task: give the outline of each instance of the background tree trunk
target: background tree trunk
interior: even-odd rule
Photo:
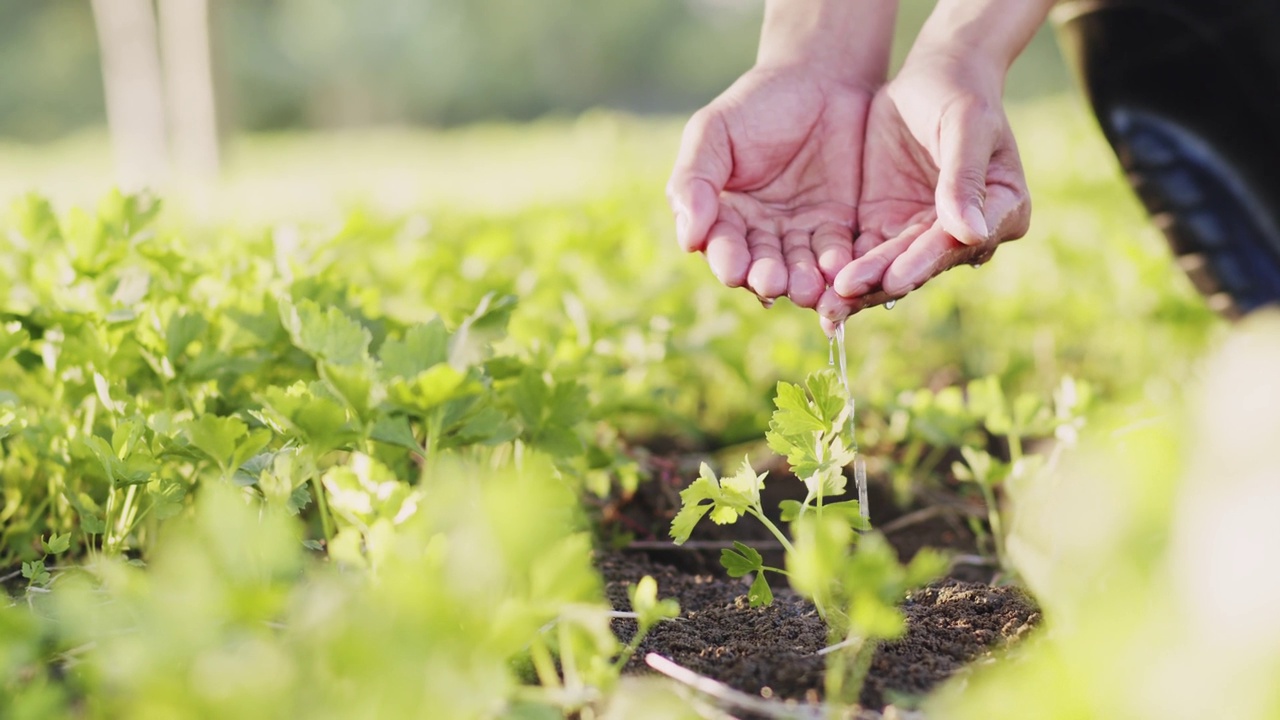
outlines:
[[[124,190],[162,187],[168,177],[167,144],[164,93],[154,10],[150,0],[91,0],[101,53],[107,115],[117,167],[118,181]]]
[[[173,163],[177,181],[185,185],[204,186],[216,179],[219,169],[219,140],[210,43],[209,7],[207,0],[158,0],[159,26]]]

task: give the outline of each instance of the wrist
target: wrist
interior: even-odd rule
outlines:
[[[1055,0],[939,0],[908,55],[908,64],[914,59],[944,57],[984,74],[999,74],[1003,83],[1003,77],[1045,20]]]
[[[767,0],[756,64],[757,68],[773,69],[789,67],[811,68],[841,81],[875,86],[883,83],[887,74],[898,0]]]

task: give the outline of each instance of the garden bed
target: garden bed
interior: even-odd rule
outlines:
[[[678,491],[686,481],[689,459],[668,458],[654,461],[655,478],[617,510],[635,539],[621,549],[598,558],[610,602],[620,611],[628,610],[627,587],[647,574],[657,581],[659,597],[679,600],[681,617],[654,627],[628,665],[628,672],[648,672],[644,657],[652,652],[694,672],[761,699],[792,700],[811,705],[821,702],[828,630],[812,605],[772,578],[776,600],[771,606],[751,608],[746,597],[751,578],[730,579],[718,565],[719,548],[737,539],[757,547],[770,563],[782,564],[782,549],[753,523],[721,527],[704,522],[687,545],[677,546],[661,538],[678,506]],[[907,620],[907,635],[876,650],[859,702],[866,709],[880,710],[891,704],[909,707],[961,668],[1022,638],[1040,621],[1039,609],[1016,587],[991,586],[992,569],[975,556],[977,543],[960,516],[963,503],[957,496],[928,507],[896,508],[886,492],[872,485],[873,523],[881,528],[904,560],[925,546],[953,551],[959,559],[947,578],[911,594],[901,606]],[[776,466],[767,487],[772,507],[802,486]],[[625,641],[635,632],[634,621],[615,620],[615,631]]]

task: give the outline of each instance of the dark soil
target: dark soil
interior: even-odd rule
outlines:
[[[815,654],[827,645],[827,629],[810,603],[779,587],[773,606],[750,609],[745,596],[747,583],[688,573],[632,555],[613,554],[600,559],[610,600],[618,610],[628,610],[627,586],[647,574],[656,578],[660,597],[675,597],[681,602],[681,618],[655,626],[629,664],[629,671],[644,672],[643,655],[652,651],[700,674],[725,683],[741,691],[765,697],[818,701],[823,685],[824,657]],[[902,606],[909,627],[905,637],[882,646],[876,651],[860,700],[864,708],[881,709],[888,703],[921,696],[968,663],[1023,636],[1039,621],[1039,611],[1024,594],[1013,588],[948,580],[913,593]],[[617,620],[614,627],[621,638],[628,641],[636,629],[633,621]]]
[[[782,547],[757,523],[743,522],[727,527],[703,521],[685,547],[673,546],[665,533],[679,504],[678,491],[697,474],[696,459],[685,458],[651,458],[654,481],[643,484],[637,495],[606,510],[633,539],[620,551],[604,555],[599,562],[615,609],[628,611],[627,587],[647,574],[656,578],[659,598],[674,597],[681,603],[681,618],[655,626],[627,667],[630,672],[649,672],[643,657],[651,651],[700,674],[759,697],[815,702],[821,699],[825,657],[816,653],[828,644],[828,630],[811,604],[774,581],[775,603],[765,608],[750,608],[745,595],[751,578],[729,579],[718,565],[719,549],[739,539],[764,553],[766,564],[782,565]],[[910,508],[896,508],[888,495],[872,486],[872,524],[880,528],[905,560],[924,547],[944,548],[965,559],[954,566],[950,578],[911,594],[902,605],[909,629],[903,638],[881,646],[873,658],[860,699],[863,707],[878,710],[891,703],[908,706],[967,664],[1021,638],[1040,621],[1038,609],[1026,595],[1012,587],[990,587],[991,567],[980,560],[967,518],[982,509],[956,496],[940,496]],[[802,484],[787,475],[786,468],[771,468],[764,507],[769,508],[802,490]],[[616,620],[615,631],[626,641],[636,632],[633,620]]]

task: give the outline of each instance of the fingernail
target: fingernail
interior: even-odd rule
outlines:
[[[990,233],[981,209],[975,205],[969,205],[963,212],[963,219],[968,228],[984,242],[988,241]]]

